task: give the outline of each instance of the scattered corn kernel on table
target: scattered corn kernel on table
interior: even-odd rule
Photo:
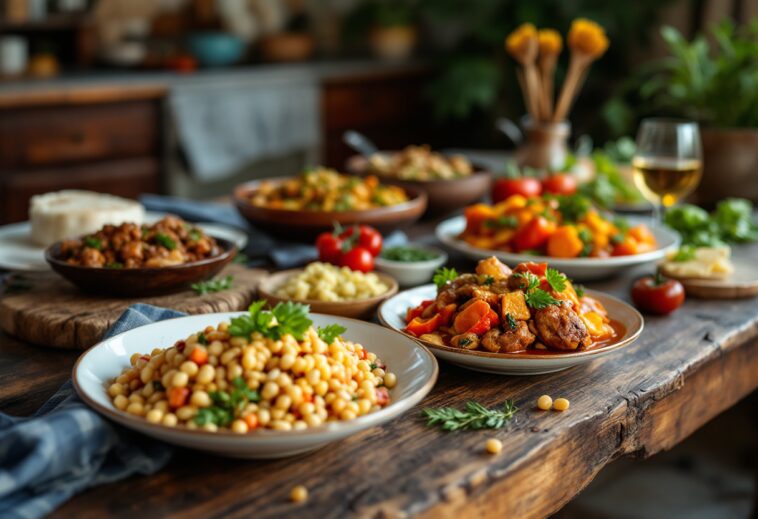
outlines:
[[[716,301],[689,299],[673,317],[648,317],[642,337],[632,346],[587,365],[554,374],[525,377],[496,376],[466,370],[442,363],[438,384],[418,408],[382,428],[374,428],[310,454],[276,461],[238,461],[181,450],[168,467],[152,477],[137,477],[92,489],[75,497],[53,513],[52,517],[251,517],[349,517],[542,517],[556,511],[586,486],[604,466],[620,456],[646,457],[676,445],[699,427],[755,390],[758,380],[758,298]],[[0,411],[29,415],[68,378],[78,352],[39,348],[0,334]],[[492,407],[510,398],[521,408],[506,429],[448,433],[428,428],[419,416],[422,407],[463,406],[469,398]],[[629,271],[624,277],[589,285],[627,300],[630,282],[641,271]],[[544,394],[568,398],[571,407],[564,412],[537,410],[537,398]],[[305,485],[309,498],[303,503],[292,503],[289,492],[297,485]],[[434,227],[429,221],[408,231],[413,236],[427,235]],[[491,437],[503,442],[498,454],[487,453],[485,445]],[[470,269],[474,264],[453,256],[453,264]]]

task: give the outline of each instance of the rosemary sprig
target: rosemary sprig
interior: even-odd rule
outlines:
[[[452,407],[432,408],[427,408],[422,411],[423,416],[427,419],[427,426],[439,426],[445,431],[455,431],[469,429],[475,430],[488,428],[497,429],[504,427],[508,421],[513,417],[518,410],[513,401],[506,400],[501,409],[489,409],[474,401],[466,401],[465,410],[460,410]]]

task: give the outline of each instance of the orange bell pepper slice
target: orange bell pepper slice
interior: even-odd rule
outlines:
[[[443,307],[439,312],[441,320],[440,326],[449,326],[451,319],[457,308],[457,306],[454,302]]]
[[[420,317],[416,317],[411,320],[404,330],[417,337],[426,334],[431,333],[441,326],[442,320],[442,315],[438,313],[428,319],[423,319]]]
[[[517,231],[512,240],[512,244],[517,251],[540,249],[547,241],[552,233],[555,231],[556,225],[543,216],[538,215],[534,217]]]
[[[480,299],[476,299],[459,313],[454,320],[454,328],[457,334],[466,332],[476,326],[482,318],[488,318],[491,308],[488,303]]]

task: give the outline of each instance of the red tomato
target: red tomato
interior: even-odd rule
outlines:
[[[634,283],[631,291],[631,295],[635,305],[640,309],[648,313],[659,315],[666,315],[671,313],[681,306],[685,299],[685,294],[683,286],[679,281],[665,278],[659,275],[654,276],[647,276],[639,279]]]
[[[513,195],[519,194],[525,197],[536,197],[540,195],[542,191],[542,186],[537,178],[527,177],[511,179],[499,179],[494,182],[492,192],[492,197],[494,204],[506,199]]]
[[[541,248],[546,242],[555,229],[555,224],[542,216],[536,216],[519,229],[513,237],[512,241],[513,245],[517,252],[528,250],[533,250]]]
[[[559,195],[570,195],[576,193],[577,189],[577,181],[573,175],[563,173],[565,174],[557,174],[549,176],[542,181],[542,188],[544,192]]]
[[[342,240],[330,232],[324,232],[317,237],[316,244],[320,261],[329,263],[338,264],[342,253]]]
[[[374,257],[367,248],[358,246],[353,248],[347,252],[343,254],[340,260],[340,266],[344,266],[354,270],[364,272],[364,273],[372,271],[374,268]]]
[[[358,226],[354,226],[347,229],[338,236],[344,240],[348,240],[353,236],[357,228],[358,236],[355,243],[359,246],[365,247],[375,257],[379,255],[381,251],[383,242],[381,234],[375,229],[369,226],[362,225]]]

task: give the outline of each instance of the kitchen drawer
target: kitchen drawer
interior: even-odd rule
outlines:
[[[11,169],[71,164],[116,158],[134,157],[157,154],[159,149],[160,106],[157,100],[139,100],[125,102],[83,105],[64,105],[0,110],[0,175]]]
[[[96,163],[84,165],[35,170],[14,171],[0,177],[0,223],[9,223],[27,219],[29,199],[34,195],[65,189],[83,189],[112,194],[129,198],[136,198],[142,193],[160,191],[159,172],[159,161],[151,156]]]
[[[422,92],[426,81],[426,77],[411,76],[360,80],[325,83],[322,95],[322,108],[325,130],[355,128],[367,125],[374,125],[407,120],[417,116],[422,109]]]

